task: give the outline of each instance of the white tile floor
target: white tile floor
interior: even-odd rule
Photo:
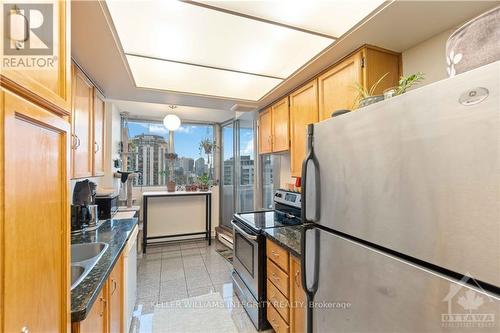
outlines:
[[[239,332],[255,332],[255,329],[236,296],[233,295],[231,276],[232,265],[216,252],[216,248],[226,248],[217,241],[213,241],[210,247],[206,241],[192,241],[158,246],[148,246],[147,253],[138,261],[138,296],[130,333],[142,332],[147,333],[152,332],[152,321],[155,304],[198,296],[214,292],[219,292],[223,298],[227,309]],[[204,325],[200,321],[200,326]]]

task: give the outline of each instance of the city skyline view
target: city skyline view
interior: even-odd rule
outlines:
[[[187,157],[195,159],[202,157],[206,158],[205,154],[200,155],[199,144],[202,140],[208,138],[213,139],[213,125],[183,124],[174,132],[174,138],[175,152],[178,156]],[[150,135],[157,135],[161,136],[168,142],[169,133],[162,123],[158,122],[129,121],[128,124],[129,138],[133,138],[141,134]]]

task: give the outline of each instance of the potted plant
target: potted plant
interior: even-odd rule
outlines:
[[[202,155],[205,154],[207,158],[207,164],[209,165],[209,169],[210,171],[211,162],[211,158],[213,154],[213,153],[218,147],[214,139],[206,138],[202,140],[201,139],[199,146],[200,156],[204,156]]]
[[[398,86],[386,89],[384,92],[384,99],[387,99],[404,93],[411,87],[416,84],[420,82],[424,79],[424,73],[418,72],[417,73],[406,76],[401,76],[398,82]]]
[[[209,191],[210,179],[207,173],[202,174],[204,175],[198,177],[199,186],[198,187],[200,191]]]
[[[384,100],[384,95],[373,95],[377,87],[380,83],[389,73],[388,71],[376,81],[369,89],[363,86],[357,82],[355,83],[355,87],[358,92],[358,95],[356,99],[357,108],[361,108],[368,105]]]

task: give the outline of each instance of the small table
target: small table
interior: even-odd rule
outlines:
[[[172,192],[160,191],[155,192],[145,192],[141,195],[143,195],[143,253],[146,253],[147,239],[160,239],[164,238],[177,237],[199,235],[205,235],[205,239],[207,240],[209,245],[211,245],[211,202],[212,200],[211,195],[212,195],[211,191],[202,192],[198,192],[194,191],[193,192],[181,191]],[[205,201],[205,220],[206,230],[202,232],[187,233],[166,235],[150,237],[147,236],[148,206],[148,198],[153,197],[178,197],[181,196],[205,196],[206,200]]]

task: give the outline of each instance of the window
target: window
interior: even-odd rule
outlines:
[[[271,209],[273,204],[274,185],[273,184],[273,164],[272,155],[261,155],[262,181],[262,208]]]
[[[138,170],[141,176],[134,180],[134,186],[166,186],[169,179],[169,133],[162,122],[154,121],[130,120],[125,124],[128,130],[129,142],[128,170]],[[200,146],[202,141],[214,142],[214,126],[210,124],[184,123],[174,133],[174,153],[178,155],[173,161],[173,177],[177,185],[191,184],[197,181],[197,177],[207,174],[213,179],[213,152],[207,154]]]

